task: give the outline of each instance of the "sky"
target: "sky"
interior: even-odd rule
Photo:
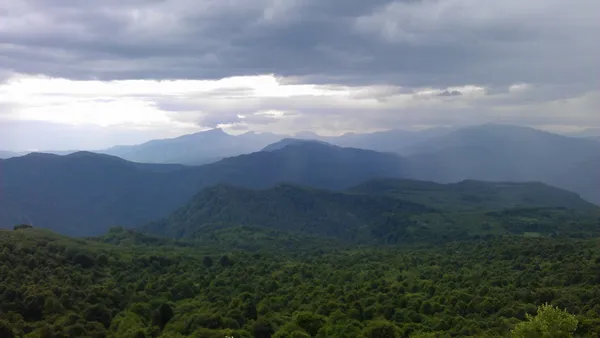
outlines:
[[[594,0],[370,0],[24,0],[0,2],[0,150],[59,150],[100,149],[119,144],[134,144],[219,127],[233,134],[251,131],[290,134],[306,130],[326,135],[394,129],[417,129],[497,122],[531,126],[554,131],[575,131],[586,128],[600,128],[600,10],[600,1]]]

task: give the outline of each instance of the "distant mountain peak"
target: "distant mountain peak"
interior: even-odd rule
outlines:
[[[308,139],[290,138],[284,138],[284,139],[269,145],[261,150],[262,151],[269,152],[282,149],[289,146],[300,145],[317,145],[322,146],[335,147],[335,146],[326,142],[315,140]]]
[[[57,158],[61,157],[60,155],[52,154],[53,153],[36,152],[32,152],[22,156],[22,158],[35,158],[44,159]]]

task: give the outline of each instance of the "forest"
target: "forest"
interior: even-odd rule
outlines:
[[[598,337],[600,331],[600,239],[591,239],[509,236],[448,242],[442,245],[349,245],[345,242],[268,229],[221,228],[209,235],[186,241],[156,237],[121,228],[113,228],[103,237],[80,239],[61,236],[47,230],[27,227],[0,231],[0,337],[137,337],[372,337]]]

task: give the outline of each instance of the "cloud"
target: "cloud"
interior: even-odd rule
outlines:
[[[285,83],[272,76],[239,77],[220,80],[186,80],[164,81],[151,80],[91,81],[56,79],[45,77],[20,76],[0,85],[0,119],[39,121],[77,126],[90,126],[127,128],[139,130],[152,130],[167,129],[175,134],[215,127],[289,133],[305,130],[311,130],[329,134],[431,125],[459,125],[497,121],[525,124],[564,125],[579,126],[600,125],[597,114],[599,92],[595,89],[579,95],[576,88],[517,84],[509,86],[505,90],[489,92],[486,87],[472,86],[437,88],[409,88],[394,86],[369,86],[316,85]]]
[[[596,81],[589,69],[598,65],[600,43],[589,32],[599,31],[600,23],[594,14],[600,12],[600,3],[593,0],[577,0],[567,3],[560,0],[495,0],[480,2],[469,0],[368,1],[354,0],[243,0],[231,1],[203,0],[124,1],[106,0],[87,2],[56,0],[32,0],[28,1],[9,1],[2,5],[0,33],[0,63],[5,68],[19,73],[42,74],[73,79],[217,79],[234,76],[265,74],[295,78],[307,83],[372,84],[394,84],[403,86],[502,85],[517,83],[567,83]]]
[[[445,90],[440,93],[436,94],[439,96],[446,97],[456,96],[460,96],[463,94],[459,91],[457,90],[447,91],[449,90]]]
[[[468,124],[498,121],[521,124],[576,126],[600,126],[598,118],[600,83],[600,42],[592,33],[600,30],[600,2],[593,0],[533,0],[525,2],[514,0],[475,1],[471,0],[230,0],[101,0],[92,2],[63,0],[0,1],[0,121],[31,121],[84,128],[119,128],[141,135],[168,135],[222,126],[229,129],[286,132],[309,130],[331,134],[429,125]],[[114,143],[124,139],[115,134]]]

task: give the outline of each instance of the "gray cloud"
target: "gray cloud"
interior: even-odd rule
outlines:
[[[281,84],[321,84],[320,88],[341,95],[300,94],[286,95],[255,94],[246,84],[195,90],[186,87],[182,92],[136,91],[120,94],[73,94],[69,91],[51,95],[78,96],[97,101],[136,98],[160,110],[175,122],[200,128],[228,125],[230,129],[287,132],[303,130],[334,133],[420,126],[453,125],[493,122],[580,127],[600,125],[600,42],[594,33],[600,31],[600,0],[496,0],[482,1],[460,0],[114,0],[83,1],[62,0],[0,1],[0,85],[15,74],[40,74],[77,80],[158,79],[219,79],[232,76],[274,74]],[[17,121],[17,104],[35,102],[25,95],[0,97],[0,145],[11,148],[39,148],[39,144],[67,148],[74,144],[91,148],[167,136],[159,124],[147,130],[125,125],[115,132],[96,126],[73,127],[43,122]],[[55,131],[62,137],[52,140],[43,138],[41,130]],[[472,94],[465,85],[484,87],[484,95]],[[188,127],[173,127],[172,135],[188,132]],[[283,116],[260,113],[271,110],[284,112]]]
[[[450,91],[446,90],[436,95],[443,97],[460,96],[463,94],[459,91],[455,90]]]
[[[76,79],[149,79],[220,78],[229,76],[271,73],[284,77],[294,77],[297,81],[317,83],[362,84],[385,83],[406,86],[426,86],[443,87],[462,84],[505,85],[520,82],[551,84],[584,83],[589,86],[598,84],[598,77],[591,69],[598,70],[600,43],[591,33],[600,29],[595,13],[600,12],[600,2],[592,0],[535,0],[524,2],[515,0],[476,2],[461,0],[372,1],[354,0],[246,0],[230,1],[154,0],[102,1],[30,0],[26,1],[9,1],[0,6],[0,67],[10,71],[51,75]]]

